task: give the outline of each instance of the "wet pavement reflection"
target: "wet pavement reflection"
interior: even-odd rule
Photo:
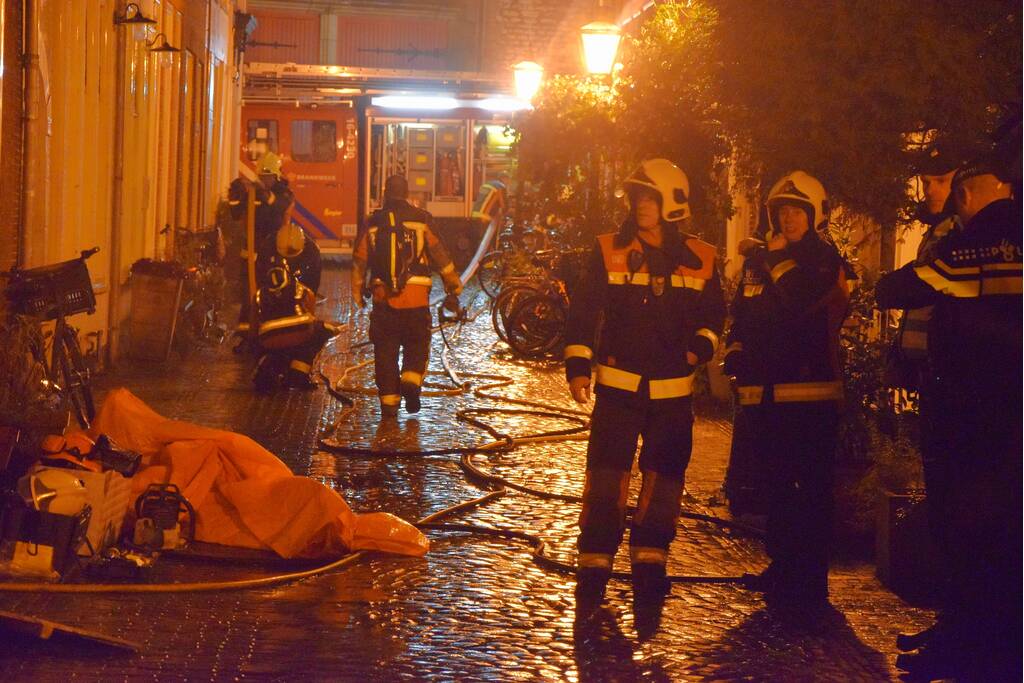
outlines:
[[[577,617],[572,577],[546,570],[531,561],[527,543],[464,532],[430,531],[431,551],[422,559],[373,554],[343,570],[294,583],[247,591],[162,595],[82,595],[0,594],[0,608],[70,622],[142,643],[142,652],[128,656],[40,642],[0,646],[6,680],[52,680],[73,671],[84,679],[124,679],[483,680],[885,680],[893,677],[894,634],[927,626],[931,613],[907,606],[880,586],[866,565],[834,570],[831,600],[836,609],[813,623],[785,623],[765,612],[762,599],[729,583],[676,583],[658,615],[637,615],[628,582],[612,580],[603,606],[583,620]],[[491,438],[455,418],[458,409],[511,406],[468,394],[424,397],[422,412],[381,423],[373,393],[355,395],[352,407],[322,389],[258,395],[249,391],[248,362],[226,347],[206,350],[167,367],[125,365],[102,379],[106,387],[124,384],[164,415],[246,433],[279,455],[296,473],[307,474],[340,492],[356,512],[389,511],[412,521],[482,494],[460,471],[457,456],[408,455],[410,451],[475,445]],[[516,382],[492,393],[571,408],[559,365],[513,360],[496,339],[485,314],[459,331],[451,358],[460,372],[508,375]],[[552,557],[572,564],[579,504],[512,492],[444,521],[514,529],[542,536]],[[669,572],[689,576],[733,576],[764,567],[761,541],[708,522],[684,519],[671,549]],[[553,493],[581,494],[586,441],[525,444],[513,450],[476,455],[473,461],[484,470],[521,485]],[[688,474],[686,510],[725,516],[718,493],[729,447],[729,429],[711,419],[696,422],[694,455]],[[323,290],[330,294],[321,312],[350,325],[324,352],[319,365],[326,376],[337,381],[347,368],[369,358],[369,347],[352,348],[366,337],[367,318],[347,310],[346,272],[328,269]],[[270,575],[283,570],[278,564],[244,566],[180,561],[163,566],[158,580],[197,581]],[[513,435],[572,426],[554,419],[491,414],[485,421]],[[320,436],[358,447],[407,452],[401,456],[330,453],[317,447]],[[372,387],[372,369],[367,365],[345,375],[344,384]],[[447,387],[439,360],[441,341],[436,334],[429,381]],[[620,553],[615,569],[628,571],[628,557]]]

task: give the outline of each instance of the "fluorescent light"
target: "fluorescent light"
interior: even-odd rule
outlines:
[[[371,105],[385,108],[408,109],[444,110],[455,109],[460,105],[455,98],[444,96],[390,95],[371,98]]]
[[[532,108],[530,102],[514,98],[506,97],[497,97],[480,100],[472,105],[490,111],[509,112]]]

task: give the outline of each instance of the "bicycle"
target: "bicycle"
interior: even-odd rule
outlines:
[[[95,417],[95,407],[91,385],[91,373],[85,362],[78,339],[78,330],[65,320],[68,316],[83,312],[94,314],[96,302],[86,260],[99,251],[98,247],[83,251],[76,259],[30,269],[14,268],[4,274],[8,280],[6,291],[11,313],[29,316],[41,323],[52,320],[56,322],[52,333],[31,338],[30,349],[34,362],[41,368],[45,387],[59,397],[61,410],[73,412],[82,429],[88,428]],[[49,355],[47,351],[47,339],[49,339]]]
[[[183,288],[173,346],[184,359],[199,342],[222,343],[227,335],[227,327],[219,320],[224,304],[225,278],[222,265],[224,248],[219,229],[195,231],[179,228],[175,233],[176,254],[184,269],[181,275],[183,279]]]

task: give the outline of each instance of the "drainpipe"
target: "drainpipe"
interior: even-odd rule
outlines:
[[[124,78],[125,68],[125,31],[115,26],[116,40],[115,110],[113,168],[114,172],[111,195],[110,284],[108,314],[108,324],[107,367],[113,367],[119,351],[120,337],[121,253],[123,218],[124,140],[125,98],[124,94],[125,84]]]
[[[42,99],[42,78],[39,59],[39,36],[37,23],[38,11],[38,0],[25,0],[23,20],[23,63],[24,117],[22,155],[22,183],[21,224],[17,253],[17,263],[21,268],[30,263],[31,235],[33,231],[43,227],[43,213],[40,209],[41,201],[40,193],[45,193],[45,182],[40,165],[46,161],[40,150],[44,148],[44,136],[45,130],[40,121],[43,114]]]

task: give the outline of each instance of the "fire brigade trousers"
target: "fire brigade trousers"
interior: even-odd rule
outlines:
[[[375,381],[382,406],[398,406],[401,398],[400,389],[401,385],[420,387],[428,364],[431,336],[431,315],[428,307],[397,309],[384,304],[375,304],[370,316],[370,339],[374,346]],[[401,353],[401,369],[398,361]]]
[[[581,531],[578,541],[579,567],[609,568],[624,533],[626,509],[632,465],[636,453],[638,436],[643,438],[638,464],[642,474],[641,491],[631,525],[629,542],[632,563],[665,564],[668,548],[675,535],[686,471],[691,454],[693,414],[690,397],[654,401],[637,395],[619,397],[599,391],[591,420],[582,508],[579,523]]]
[[[316,330],[310,339],[303,343],[288,348],[271,350],[261,348],[253,378],[259,388],[268,388],[283,376],[287,379],[289,375],[296,377],[308,377],[312,371],[312,366],[317,355],[331,335],[321,321],[316,323]]]
[[[818,599],[827,598],[828,562],[834,503],[833,486],[838,427],[838,408],[835,402],[787,402],[760,405],[763,414],[760,451],[763,455],[768,486],[767,552],[771,560],[770,572],[776,593],[783,597]]]

